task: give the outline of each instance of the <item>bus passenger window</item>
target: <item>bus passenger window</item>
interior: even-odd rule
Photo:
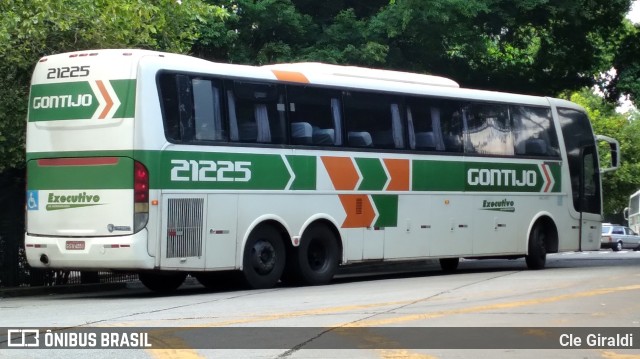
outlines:
[[[289,105],[290,131],[291,135],[290,143],[296,145],[336,146],[342,144],[342,129],[341,108],[339,98],[339,93],[335,91],[304,86],[287,85],[287,97]]]
[[[470,153],[511,156],[514,154],[514,143],[511,128],[508,106],[497,104],[471,104],[465,108],[463,118],[466,123],[465,130],[465,152]]]
[[[218,81],[180,74],[161,73],[158,80],[162,102],[162,109],[165,134],[167,140],[184,143],[196,143],[200,141],[227,141],[222,119],[222,110],[220,100],[220,85]]]
[[[404,128],[397,99],[388,95],[368,93],[348,92],[344,92],[343,96],[345,103],[345,117],[348,139],[347,137],[348,146],[359,147],[371,147],[387,149],[399,148],[404,148]]]
[[[227,92],[227,102],[229,109],[230,140],[236,142],[259,143],[284,143],[285,137],[285,126],[284,97],[280,92],[280,86],[269,84],[246,83],[238,81],[233,82],[229,81],[227,88],[233,88]]]
[[[462,148],[461,133],[461,117],[455,114],[458,108],[457,104],[451,101],[421,98],[407,98],[407,124],[409,136],[409,144],[411,149],[426,151],[438,151],[461,152]]]
[[[200,140],[215,141],[226,140],[226,134],[222,125],[222,116],[220,104],[220,92],[219,87],[213,85],[211,80],[193,79],[192,81],[194,104],[195,126],[195,139]]]
[[[550,108],[512,105],[510,107],[515,145],[515,154],[525,156],[544,156],[559,157],[559,152],[557,135],[553,126]]]

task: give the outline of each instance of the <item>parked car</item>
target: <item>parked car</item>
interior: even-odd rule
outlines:
[[[628,227],[619,225],[605,223],[602,225],[601,248],[610,248],[614,251],[619,251],[625,248],[636,250],[640,250],[640,236]]]

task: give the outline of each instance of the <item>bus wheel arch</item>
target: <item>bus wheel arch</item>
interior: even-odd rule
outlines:
[[[329,283],[335,274],[342,258],[343,248],[343,244],[338,229],[330,220],[324,219],[317,219],[307,225],[302,233],[299,246],[289,248],[287,259],[287,264],[283,278],[286,282],[298,284],[315,285],[320,285]]]
[[[243,276],[248,285],[255,289],[262,289],[274,287],[280,279],[284,269],[286,261],[287,232],[283,225],[277,221],[273,220],[266,220],[253,227],[244,243],[242,254],[242,270]]]
[[[538,217],[532,224],[529,231],[527,246],[527,253],[525,257],[527,268],[536,270],[545,268],[546,263],[546,257],[547,253],[558,253],[558,234],[557,227],[554,220],[550,216],[545,214]]]

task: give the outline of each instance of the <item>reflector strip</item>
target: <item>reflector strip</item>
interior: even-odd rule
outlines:
[[[119,160],[117,157],[85,157],[83,158],[67,158],[45,159],[41,159],[37,160],[38,165],[43,167],[52,166],[77,166],[100,165],[116,165]]]

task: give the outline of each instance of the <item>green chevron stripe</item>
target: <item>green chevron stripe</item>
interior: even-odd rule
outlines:
[[[398,217],[398,195],[371,195],[371,197],[377,210],[379,215],[373,226],[380,227],[397,227]]]
[[[375,158],[355,158],[355,161],[363,178],[357,190],[364,191],[379,191],[383,189],[388,179],[384,169],[380,160]]]

